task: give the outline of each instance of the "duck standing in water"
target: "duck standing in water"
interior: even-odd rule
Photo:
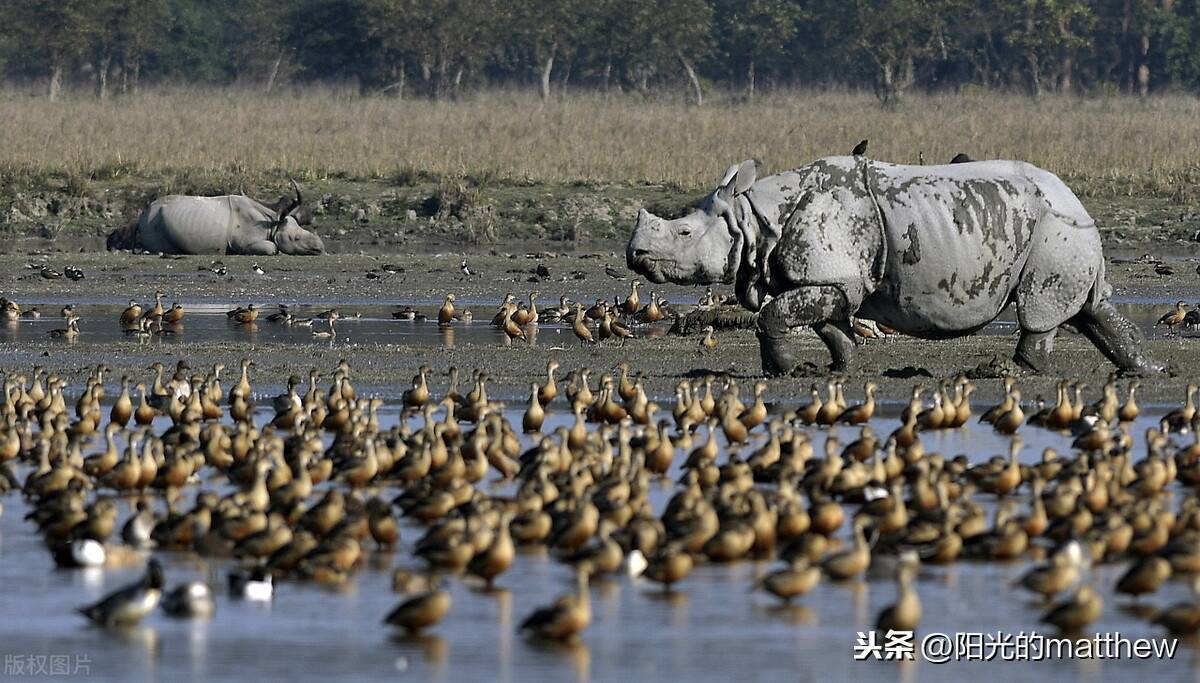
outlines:
[[[176,587],[163,598],[162,607],[165,613],[171,616],[181,618],[210,618],[215,611],[215,602],[211,588],[202,581],[192,581]]]
[[[230,573],[228,577],[230,594],[235,598],[258,602],[266,602],[271,600],[273,596],[273,582],[271,574],[263,567],[256,567],[248,572],[240,571]]]
[[[449,592],[439,589],[436,579],[432,579],[429,590],[405,601],[392,610],[385,618],[384,623],[401,628],[408,634],[415,634],[439,622],[448,612],[451,606],[451,598]]]
[[[592,616],[588,586],[588,570],[580,568],[576,577],[577,589],[575,593],[563,595],[551,605],[537,609],[533,612],[520,624],[519,631],[528,632],[544,639],[566,641],[574,638],[589,626]]]
[[[153,610],[158,604],[162,595],[164,580],[163,570],[157,559],[150,559],[145,576],[137,582],[114,592],[95,604],[80,608],[79,612],[98,625],[106,627],[128,626],[136,623]]]

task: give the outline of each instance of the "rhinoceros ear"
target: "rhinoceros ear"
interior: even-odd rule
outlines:
[[[729,167],[723,177],[718,190],[723,199],[728,200],[748,190],[756,181],[756,162],[752,160],[745,160],[739,164]]]

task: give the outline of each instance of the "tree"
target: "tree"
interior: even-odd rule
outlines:
[[[903,92],[915,82],[916,60],[933,52],[935,47],[944,41],[946,0],[925,1],[921,0],[853,0],[847,18],[849,26],[842,26],[851,54],[864,56],[873,67],[875,93],[882,103],[889,105],[896,103]]]
[[[796,36],[799,22],[805,18],[805,12],[795,0],[719,0],[715,5],[715,24],[725,28],[715,33],[721,38],[723,56],[732,70],[743,74],[747,98],[753,98],[756,88],[757,73],[764,66],[786,68],[787,47]]]
[[[703,91],[696,65],[712,52],[711,32],[713,12],[707,0],[612,0],[605,4],[605,35],[615,41],[614,47],[608,56],[621,63],[624,79],[641,92],[646,92],[651,78],[676,71],[681,66],[691,88],[694,103],[703,104]]]
[[[508,32],[516,46],[518,59],[533,65],[538,69],[540,94],[543,100],[549,99],[552,73],[557,59],[571,54],[575,48],[580,16],[577,10],[579,4],[570,0],[524,0],[510,4],[510,14],[503,23],[510,28]]]
[[[296,8],[273,0],[233,0],[226,20],[231,29],[230,35],[236,36],[235,49],[236,67],[240,77],[250,76],[253,80],[262,80],[264,92],[272,92],[279,78],[284,62],[292,48],[292,29],[304,15],[296,13]]]
[[[1086,36],[1094,18],[1086,0],[1023,0],[1022,2],[1005,5],[1012,28],[1005,38],[1025,63],[1031,94],[1038,96],[1043,92],[1047,80],[1057,83],[1057,88],[1065,92],[1073,87],[1076,52],[1091,45]]]
[[[92,28],[89,21],[91,3],[86,0],[11,0],[10,15],[13,21],[10,25],[24,49],[30,51],[47,72],[47,92],[50,99],[55,101],[60,95],[66,70],[88,45],[92,34]]]
[[[1200,89],[1200,0],[1178,0],[1173,6],[1165,8],[1160,41],[1163,46],[1162,53],[1163,71],[1168,78],[1190,89]]]

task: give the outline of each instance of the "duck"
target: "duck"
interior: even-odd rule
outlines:
[[[527,632],[537,637],[557,641],[567,641],[575,638],[591,624],[592,613],[588,588],[588,573],[585,568],[576,572],[576,593],[563,595],[550,605],[536,609],[523,620],[518,628],[519,632]]]
[[[539,315],[535,300],[540,292],[535,291],[531,291],[528,296],[528,305],[520,307],[512,313],[511,318],[518,326],[535,325],[539,322]]]
[[[161,565],[157,559],[151,558],[148,563],[145,575],[138,581],[111,593],[98,602],[78,609],[80,613],[95,624],[109,628],[135,624],[156,608],[161,598],[164,581],[164,573]]]
[[[611,336],[619,340],[621,347],[626,340],[634,337],[633,332],[616,318],[611,310],[606,312],[601,324],[602,333],[600,337],[605,338],[604,329]]]
[[[1003,498],[1020,486],[1022,479],[1021,470],[1018,459],[1018,455],[1023,447],[1023,440],[1018,436],[1014,436],[1009,445],[1009,457],[1007,463],[1003,468],[996,472],[984,475],[977,480],[978,487],[982,491],[995,494],[999,497]]]
[[[73,341],[78,336],[79,332],[78,324],[79,320],[79,316],[73,316],[67,319],[67,327],[50,330],[48,334],[51,338],[58,339],[65,339],[69,341]]]
[[[227,318],[233,322],[242,325],[251,325],[256,321],[259,313],[257,306],[252,303],[245,307],[238,307],[230,311],[226,312]]]
[[[450,325],[454,321],[455,309],[454,305],[455,299],[455,295],[449,292],[445,298],[444,302],[438,311],[438,324],[444,326]]]
[[[876,401],[875,394],[878,387],[876,383],[872,381],[867,381],[864,386],[865,399],[863,403],[848,408],[838,416],[837,421],[844,423],[855,425],[860,425],[866,423],[873,417],[876,406]]]
[[[625,301],[620,307],[621,311],[627,315],[632,315],[638,312],[640,305],[640,301],[638,293],[638,287],[642,284],[636,279],[630,283],[630,292]]]
[[[393,548],[400,539],[401,533],[397,522],[392,512],[391,505],[379,497],[372,497],[366,504],[368,527],[371,537],[381,550]]]
[[[1099,594],[1090,586],[1084,585],[1070,598],[1053,606],[1038,619],[1042,623],[1052,624],[1065,634],[1076,633],[1097,620],[1103,611],[1103,601]]]
[[[664,319],[666,315],[663,310],[665,301],[660,299],[656,293],[651,292],[650,296],[650,300],[635,316],[636,321],[647,324],[658,322]]]
[[[876,620],[876,630],[885,633],[892,631],[915,631],[922,618],[922,606],[919,596],[912,586],[919,564],[914,553],[909,552],[907,557],[902,557],[896,571],[896,577],[898,588],[898,597],[896,602],[881,611]]]
[[[767,383],[761,380],[755,383],[754,392],[754,403],[739,414],[738,419],[748,430],[752,430],[765,422],[768,415],[768,410],[764,398],[767,387]]]
[[[1117,417],[1121,423],[1130,423],[1136,420],[1140,413],[1140,410],[1136,402],[1135,394],[1140,385],[1140,381],[1136,380],[1130,382],[1126,401],[1118,408]]]
[[[1171,310],[1161,316],[1156,323],[1156,326],[1165,325],[1170,329],[1182,323],[1187,313],[1187,306],[1186,302],[1181,300],[1177,302]]]
[[[178,325],[182,320],[186,311],[183,306],[177,302],[173,302],[172,306],[163,313],[162,320],[164,323],[172,325]]]
[[[500,517],[499,522],[493,534],[491,543],[471,559],[467,566],[468,573],[484,580],[486,590],[493,590],[495,578],[504,572],[512,565],[515,555],[515,548],[509,527],[513,517],[512,512],[503,512]]]
[[[334,340],[337,336],[335,325],[336,317],[330,317],[328,320],[328,330],[321,330],[315,329],[311,332],[313,339],[326,340]]]
[[[853,546],[828,556],[821,563],[822,568],[829,577],[837,581],[843,581],[852,579],[865,573],[871,564],[871,552],[863,531],[869,522],[869,518],[861,515],[855,519],[853,526]]]
[[[107,559],[107,552],[102,540],[91,536],[86,536],[62,543],[52,550],[52,556],[57,566],[64,568],[77,568],[100,567],[105,566]]]
[[[259,566],[248,570],[239,570],[228,573],[228,586],[231,597],[254,602],[267,602],[272,600],[274,587],[271,574],[263,567]]]
[[[554,375],[560,366],[559,362],[555,360],[551,360],[547,362],[546,371],[547,378],[545,383],[538,388],[538,402],[544,408],[548,407],[557,397],[559,393],[559,389]]]
[[[1172,574],[1171,562],[1161,557],[1155,556],[1147,556],[1135,560],[1117,582],[1115,588],[1116,592],[1132,596],[1136,601],[1141,595],[1156,591]]]
[[[575,313],[572,328],[573,333],[579,341],[581,346],[596,343],[592,333],[588,327],[586,321],[586,317],[583,312],[582,304],[577,302],[575,306]]]
[[[295,316],[288,304],[282,303],[277,303],[277,310],[273,313],[267,315],[266,320],[273,323],[282,323],[286,325],[291,325],[295,320]]]
[[[196,580],[182,584],[173,589],[163,597],[161,607],[167,615],[178,618],[196,618],[203,619],[212,617],[216,609],[216,605],[212,590],[206,582]]]
[[[145,500],[138,500],[136,507],[136,512],[127,519],[121,530],[121,537],[124,543],[135,548],[148,548],[153,546],[152,534],[156,523],[156,517],[150,504]]]
[[[406,305],[401,309],[392,311],[391,316],[393,319],[410,321],[416,321],[417,311],[410,305]]]
[[[506,337],[506,343],[510,344],[514,339],[520,339],[528,343],[532,343],[525,331],[513,318],[514,311],[509,311],[503,318],[500,326]]]
[[[408,634],[413,635],[440,622],[450,610],[452,603],[450,592],[440,589],[436,578],[429,578],[430,589],[404,601],[390,611],[384,618],[385,624],[401,628]]]
[[[711,325],[707,325],[702,328],[703,337],[700,340],[698,346],[698,354],[702,355],[717,348],[718,342],[715,336],[715,328]]]
[[[540,385],[535,382],[531,384],[530,396],[528,406],[522,418],[522,428],[525,433],[533,433],[540,432],[545,419],[545,412],[539,399]]]
[[[670,591],[672,586],[687,577],[691,572],[694,566],[694,561],[691,555],[684,550],[681,543],[677,542],[661,547],[650,557],[642,574],[645,578],[656,583],[662,584],[664,591]]]
[[[818,416],[822,407],[822,402],[818,385],[812,384],[810,387],[810,402],[799,407],[796,411],[796,419],[805,424],[815,424]]]
[[[1151,623],[1164,627],[1171,635],[1194,635],[1200,628],[1200,576],[1196,576],[1191,582],[1192,600],[1180,602],[1158,611],[1151,619]]]
[[[1191,420],[1197,414],[1196,401],[1196,394],[1200,388],[1197,384],[1189,383],[1186,387],[1185,405],[1171,411],[1160,420],[1160,429],[1165,433],[1169,431],[1184,433],[1189,430]]]
[[[15,322],[20,319],[22,311],[20,306],[17,302],[10,300],[5,297],[0,297],[0,320],[7,322]]]
[[[155,302],[153,306],[143,312],[142,319],[156,320],[161,319],[165,312],[162,301],[166,294],[161,291],[156,291],[154,295]]]
[[[1025,418],[1024,412],[1021,407],[1021,392],[1014,388],[1008,393],[1011,398],[1011,407],[1006,411],[1001,414],[996,415],[992,423],[995,430],[1003,434],[1014,434],[1020,427],[1023,423]]]
[[[775,596],[784,602],[790,604],[793,599],[804,595],[811,591],[819,582],[821,575],[821,567],[810,564],[806,557],[796,558],[790,566],[770,573],[758,581],[755,586],[760,589]]]

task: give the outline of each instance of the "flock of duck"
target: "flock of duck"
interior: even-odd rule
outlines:
[[[639,292],[640,281],[634,280],[624,301],[618,295],[612,303],[602,298],[587,306],[561,295],[558,305],[538,309],[538,291],[529,292],[527,301],[518,301],[514,294],[506,294],[491,320],[491,325],[504,332],[506,345],[518,340],[529,342],[537,325],[542,322],[567,325],[582,346],[615,339],[619,344],[636,335],[631,327],[659,322],[679,315],[669,301],[653,293],[644,302]],[[313,340],[334,341],[337,337],[336,321],[357,318],[360,314],[345,314],[334,307],[306,317],[287,304],[276,304],[276,310],[267,314],[257,305],[252,303],[226,311],[226,317],[235,327],[254,330],[260,320],[283,325],[311,328]],[[144,340],[163,335],[175,335],[181,331],[185,308],[176,301],[169,307],[163,305],[164,292],[156,291],[153,304],[143,305],[131,299],[119,316],[120,327],[126,335]],[[1200,327],[1200,310],[1188,310],[1186,302],[1180,301],[1156,322],[1170,330]],[[456,305],[456,295],[448,293],[434,316],[440,327],[473,323],[473,313]],[[37,320],[43,315],[36,306],[23,310],[17,302],[0,297],[0,321]],[[73,342],[79,335],[79,316],[70,304],[59,311],[67,326],[48,331],[49,337]],[[894,336],[896,332],[874,321],[856,318],[852,322],[857,335],[866,339],[883,339]],[[428,320],[429,316],[410,305],[396,306],[391,317],[398,320],[421,322]],[[716,347],[718,343],[713,325],[705,325],[696,352],[702,355]],[[708,288],[695,307],[705,311],[729,302]]]
[[[1200,501],[1191,492],[1200,481],[1200,423],[1193,384],[1182,407],[1167,414],[1136,443],[1130,427],[1139,414],[1136,379],[1122,390],[1111,377],[1094,403],[1085,401],[1083,382],[1062,382],[1053,401],[1026,411],[1013,380],[1003,380],[1004,399],[976,418],[970,399],[975,385],[962,376],[933,387],[916,386],[894,432],[878,432],[876,385],[867,381],[861,403],[848,402],[842,382],[833,377],[802,406],[769,410],[762,380],[747,391],[732,377],[680,381],[669,409],[648,399],[642,378],[624,364],[598,376],[585,367],[558,378],[559,363],[549,361],[544,379],[531,383],[521,422],[490,394],[492,378],[477,370],[466,387],[452,366],[440,391],[424,366],[401,396],[405,418],[386,430],[380,424],[381,398],[359,395],[344,360],[323,384],[320,370],[289,378],[286,391],[260,406],[252,389],[254,363],[245,358],[231,382],[220,363],[201,373],[179,360],[172,371],[156,362],[146,383],[125,375],[111,396],[104,365],[92,369],[71,406],[65,376],[42,369],[6,375],[0,402],[0,487],[20,490],[48,550],[60,567],[147,565],[143,579],[79,611],[107,628],[135,623],[158,607],[179,617],[209,617],[215,610],[212,587],[196,580],[169,589],[156,553],[195,553],[234,561],[229,590],[247,600],[270,600],[275,580],[337,585],[350,581],[371,553],[394,553],[404,527],[421,534],[392,581],[404,599],[381,619],[411,634],[433,626],[453,609],[448,580],[491,589],[518,560],[521,548],[544,548],[577,576],[574,589],[528,614],[519,627],[538,639],[578,639],[592,621],[589,580],[622,571],[668,590],[684,590],[696,565],[751,560],[778,564],[753,586],[785,602],[799,599],[823,581],[852,582],[881,571],[895,576],[899,598],[877,616],[878,629],[914,630],[922,621],[918,566],[973,561],[1030,561],[1017,586],[1046,601],[1041,621],[1073,634],[1097,620],[1105,608],[1090,567],[1099,562],[1128,565],[1114,591],[1136,597],[1152,593],[1174,574],[1200,573]],[[977,420],[1013,436],[1008,454],[977,463],[928,451],[921,440],[927,431],[959,428]],[[1070,454],[1047,448],[1036,465],[1021,464],[1022,429],[1069,430],[1076,436]],[[1151,620],[1174,634],[1200,630],[1199,598],[1155,610]],[[668,476],[678,476],[670,501],[656,513],[648,493]],[[545,431],[547,412],[571,415],[560,427]],[[819,453],[813,439],[818,430],[829,430]]]
[[[560,296],[558,305],[539,309],[537,303],[538,291],[529,292],[527,301],[518,301],[514,294],[506,294],[491,321],[491,325],[503,331],[506,343],[531,340],[530,330],[542,322],[567,324],[581,344],[594,344],[612,339],[622,343],[634,335],[629,325],[659,322],[674,314],[669,302],[653,293],[646,302],[638,292],[641,282],[631,282],[629,295],[623,300],[618,296],[612,303],[600,298],[588,306]],[[319,340],[337,339],[336,321],[361,317],[357,314],[345,314],[335,307],[308,317],[300,315],[295,308],[286,304],[276,304],[276,310],[267,313],[257,305],[252,303],[226,311],[226,318],[234,325],[243,329],[256,329],[260,320],[277,324],[312,328],[312,338]],[[119,316],[119,323],[126,336],[147,339],[162,335],[175,335],[181,331],[185,308],[176,301],[169,308],[163,305],[164,293],[156,290],[153,305],[143,305],[132,298]],[[435,315],[438,325],[443,327],[473,322],[473,312],[456,306],[456,295],[448,293]],[[39,319],[42,315],[36,306],[23,310],[17,302],[0,298],[0,318],[9,323]],[[79,316],[71,305],[62,307],[61,314],[68,326],[48,331],[50,337],[73,341],[79,336]],[[392,319],[425,322],[429,316],[409,305],[396,307],[392,314]],[[724,301],[710,289],[699,300],[698,307],[704,309],[720,304]],[[715,347],[714,329],[705,327],[706,338],[700,344],[701,351]]]

